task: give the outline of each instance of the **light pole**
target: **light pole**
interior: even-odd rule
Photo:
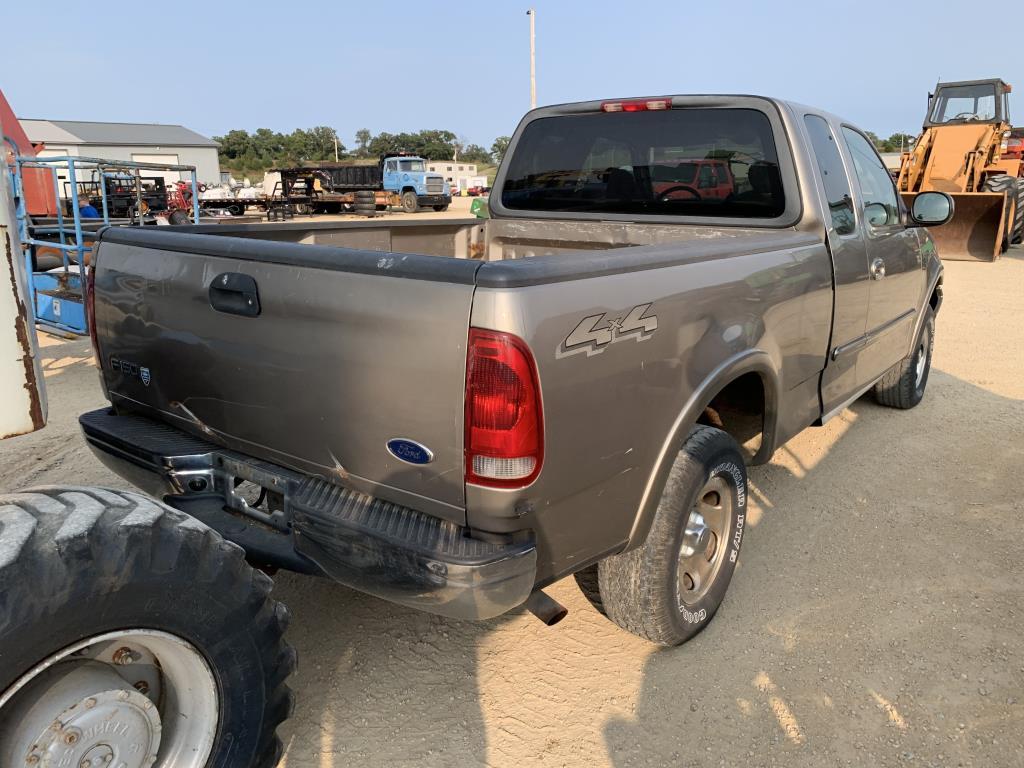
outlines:
[[[536,73],[535,50],[535,25],[536,13],[535,9],[531,8],[526,12],[530,19],[530,104],[532,109],[536,108],[537,104],[536,91]]]

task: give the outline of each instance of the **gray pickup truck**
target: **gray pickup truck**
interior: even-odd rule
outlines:
[[[96,352],[111,407],[81,416],[83,434],[101,460],[121,476],[243,546],[253,562],[327,577],[390,600],[456,618],[490,618],[525,603],[551,622],[562,614],[541,588],[571,574],[611,621],[658,644],[679,644],[704,628],[724,598],[746,528],[746,464],[767,462],[778,447],[809,425],[820,425],[870,389],[885,406],[912,408],[924,395],[942,289],[942,267],[925,227],[949,220],[953,203],[944,193],[922,192],[907,211],[871,142],[854,126],[814,108],[752,96],[675,96],[566,104],[531,111],[518,126],[489,197],[490,218],[104,229],[91,275]]]

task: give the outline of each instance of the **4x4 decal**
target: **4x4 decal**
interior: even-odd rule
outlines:
[[[604,313],[585,317],[564,340],[556,351],[556,357],[561,358],[579,353],[585,353],[588,357],[601,353],[611,344],[625,339],[632,338],[639,342],[649,339],[658,327],[657,315],[644,315],[652,306],[651,302],[634,307],[623,314],[611,317]]]

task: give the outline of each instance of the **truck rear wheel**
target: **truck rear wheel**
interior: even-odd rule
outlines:
[[[276,765],[282,749],[274,730],[291,713],[292,695],[284,682],[295,666],[295,653],[283,640],[288,612],[269,596],[272,580],[246,564],[243,551],[197,521],[148,498],[132,493],[92,488],[44,488],[0,497],[0,720],[0,764],[190,768]]]
[[[934,313],[929,305],[913,350],[910,354],[886,372],[875,385],[874,390],[876,401],[881,405],[902,409],[912,408],[922,401],[929,376],[934,342]]]
[[[659,644],[669,646],[685,643],[705,628],[720,607],[736,567],[746,516],[746,470],[740,448],[729,434],[711,427],[699,426],[692,431],[673,464],[651,527],[644,544],[630,551],[607,558],[598,564],[598,582],[603,608],[610,619],[624,629]]]
[[[407,190],[402,194],[401,198],[403,210],[407,213],[416,213],[419,209],[418,199],[415,192],[411,190]]]

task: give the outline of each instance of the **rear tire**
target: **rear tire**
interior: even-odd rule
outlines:
[[[272,580],[246,564],[243,550],[189,516],[135,493],[89,488],[39,488],[0,497],[0,647],[0,763],[23,764],[26,748],[44,753],[30,762],[42,764],[71,744],[71,766],[108,751],[106,730],[88,727],[90,714],[75,703],[137,718],[143,707],[164,726],[155,768],[195,764],[213,768],[247,765],[269,768],[277,764],[282,748],[275,729],[292,711],[292,695],[285,682],[295,667],[295,652],[282,638],[289,617],[284,607],[270,597]],[[186,687],[175,696],[173,668],[144,656],[146,635],[164,635],[190,649],[191,660],[204,659],[207,679],[186,677]],[[212,693],[217,716],[202,755],[166,753],[173,748],[175,727],[194,735],[184,713],[199,699],[209,702]],[[40,715],[50,724],[60,716],[70,735],[73,719],[83,726],[72,741],[34,733]],[[83,684],[77,683],[74,695],[41,685],[53,673],[65,683],[76,677],[99,675],[99,688],[86,681],[84,688],[93,699],[81,699]],[[66,655],[77,645],[110,634],[119,635],[104,656]],[[156,676],[156,691],[146,681],[146,672]],[[55,664],[42,673],[36,667],[43,662]],[[115,680],[114,692],[102,681]],[[120,704],[112,694],[121,686]]]
[[[174,225],[188,225],[192,223],[187,213],[180,210],[172,210],[168,217],[169,224]]]
[[[600,592],[598,570],[598,564],[595,564],[573,574],[580,590],[586,598],[597,611],[603,615],[608,616]]]
[[[910,409],[920,403],[923,398],[929,375],[934,343],[934,312],[929,305],[912,353],[888,370],[875,385],[874,390],[876,401],[881,405],[901,409]]]
[[[608,617],[625,630],[658,644],[672,646],[686,642],[704,629],[720,607],[736,566],[746,518],[746,470],[740,448],[730,435],[713,427],[699,426],[692,431],[673,464],[647,538],[639,548],[601,560],[598,566],[599,592]]]

